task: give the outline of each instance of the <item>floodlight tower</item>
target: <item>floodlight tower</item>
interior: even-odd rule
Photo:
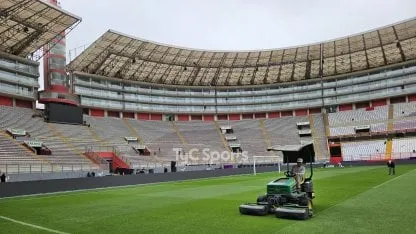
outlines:
[[[52,40],[52,41],[45,45],[43,49],[45,53],[43,58],[44,78],[44,91],[40,92],[39,97],[39,102],[45,104],[52,103],[56,103],[79,106],[79,96],[72,94],[70,86],[70,80],[65,70],[66,62],[66,51],[65,32],[60,32],[62,33]],[[56,0],[43,0],[46,2],[56,7],[60,8],[60,3]]]

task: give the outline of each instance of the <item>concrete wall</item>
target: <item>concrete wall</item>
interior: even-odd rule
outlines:
[[[37,173],[30,173],[12,174],[8,174],[9,178],[8,182],[30,181],[43,180],[67,179],[71,178],[75,178],[86,177],[88,172],[85,171],[76,171],[72,172],[53,172],[47,173],[49,172]],[[102,170],[93,170],[89,171],[90,172],[94,171],[96,174],[103,173],[103,171]]]
[[[0,184],[0,198],[5,197],[9,197],[23,195],[27,195],[48,193],[70,191],[88,189],[102,188],[118,186],[137,185],[142,184],[162,182],[176,181],[205,178],[234,175],[251,174],[253,173],[253,167],[245,167],[243,168],[236,168],[200,171],[192,171],[169,173],[143,174],[120,176],[109,176],[89,178],[79,178],[65,179],[45,180],[33,181],[13,182]],[[263,167],[257,167],[256,170],[258,173],[265,172],[276,172],[276,177],[278,177],[277,170],[279,169],[275,166],[265,166]],[[382,162],[355,162],[348,165],[344,164],[344,166],[381,165],[386,165],[386,162],[380,161]],[[409,164],[415,164],[416,160],[396,160],[397,169],[399,170],[400,165]],[[315,164],[314,167],[322,167],[322,164]],[[287,170],[283,166],[282,171]]]
[[[37,194],[56,192],[70,191],[84,189],[104,188],[108,187],[117,186],[136,185],[141,184],[162,182],[186,180],[193,179],[214,177],[244,174],[253,174],[253,168],[235,168],[233,169],[223,169],[207,171],[193,171],[169,173],[145,174],[118,176],[109,176],[89,178],[79,178],[65,179],[45,180],[33,181],[13,182],[2,184],[0,184],[0,197],[9,197],[13,196]],[[277,171],[277,167],[258,167],[256,172],[264,172]]]

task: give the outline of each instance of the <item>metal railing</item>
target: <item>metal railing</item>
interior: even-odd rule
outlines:
[[[132,165],[129,159],[123,155],[123,150],[126,150],[127,148],[131,148],[131,146],[122,145],[118,146],[119,145],[115,145],[113,146],[88,146],[85,148],[85,152],[86,156],[90,157],[90,159],[97,163],[104,165],[107,165],[104,167],[108,168],[108,163],[106,160],[99,156],[100,151],[101,152],[111,152],[113,153],[127,164],[130,166]]]
[[[32,163],[34,164],[28,163],[12,163],[8,164],[0,164],[0,171],[9,174],[16,174],[39,173],[48,173],[65,172],[69,172],[90,171],[95,170],[102,169],[100,165],[95,166],[87,163],[83,164],[52,164]]]
[[[53,98],[58,99],[63,98],[67,100],[70,100],[76,103],[80,103],[80,99],[79,96],[73,94],[65,93],[58,93],[60,94],[53,92],[46,91],[42,91],[40,92],[39,93],[39,99],[46,99]]]
[[[9,174],[52,173],[75,172],[87,172],[95,170],[105,171],[109,171],[109,163],[97,155],[101,152],[112,152],[129,164],[132,169],[143,169],[148,170],[152,169],[156,173],[162,173],[166,167],[170,172],[171,161],[176,161],[176,166],[178,171],[203,170],[230,167],[237,167],[243,165],[253,165],[253,158],[249,157],[245,160],[220,160],[176,160],[176,158],[162,157],[157,158],[148,156],[137,156],[142,159],[139,161],[132,161],[121,154],[122,149],[128,149],[122,147],[118,149],[114,146],[88,146],[86,149],[86,154],[97,157],[94,165],[89,163],[59,164],[35,163],[20,163],[0,164],[0,171]],[[278,160],[275,158],[266,158],[256,159],[256,164],[277,164]]]
[[[95,151],[95,147],[93,146],[87,146],[89,147],[85,147],[85,156],[95,163],[100,166],[100,168],[107,171],[108,169],[109,171],[109,162],[99,156],[99,152],[108,152],[106,151]],[[111,147],[103,146],[101,147],[105,148],[109,148]]]
[[[381,161],[389,159],[405,159],[416,158],[416,152],[399,152],[397,153],[392,153],[389,155],[385,153],[371,154],[362,154],[346,155],[342,155],[342,160],[345,161]]]

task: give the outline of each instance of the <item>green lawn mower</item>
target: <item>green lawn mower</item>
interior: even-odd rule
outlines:
[[[304,145],[290,148],[274,147],[267,149],[270,151],[282,151],[287,165],[287,170],[285,173],[285,177],[279,178],[267,184],[267,189],[266,194],[258,197],[256,203],[249,203],[240,205],[239,210],[241,214],[263,216],[269,214],[274,214],[279,218],[299,219],[304,220],[311,218],[313,215],[313,200],[315,196],[313,188],[312,177],[313,175],[312,158],[310,146]],[[303,151],[309,153],[309,160],[310,166],[310,176],[302,181],[300,190],[297,188],[296,175],[289,169],[289,162],[296,162],[297,157],[306,158],[299,155]]]

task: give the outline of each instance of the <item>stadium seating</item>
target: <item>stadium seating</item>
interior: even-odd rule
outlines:
[[[306,117],[285,117],[274,119],[265,119],[265,125],[266,129],[270,137],[272,145],[294,145],[299,144],[303,141],[310,141],[313,139],[310,137],[300,137],[298,133],[297,124],[299,122],[308,122],[308,118]]]
[[[356,134],[355,130],[355,126],[344,126],[342,127],[331,127],[330,130],[330,136],[334,136],[351,135]],[[370,132],[383,132],[387,131],[387,123],[375,123],[373,124],[369,124],[370,128]]]
[[[405,117],[411,116],[415,116],[416,114],[416,103],[396,103],[398,104],[394,104],[393,118],[395,119]]]
[[[129,165],[133,169],[140,169],[144,168],[148,169],[150,168],[161,167],[161,163],[165,163],[166,166],[171,162],[166,159],[155,157],[151,155],[144,156],[139,154],[133,149],[132,145],[117,145],[119,146],[115,146],[118,153],[117,157],[121,157],[121,159]]]
[[[370,125],[370,132],[384,132],[388,131],[388,106],[383,106],[381,107],[377,107],[373,110],[367,111],[363,109],[333,113],[328,114],[330,134],[330,136],[353,135],[355,131],[354,127],[361,125]],[[391,130],[399,130],[416,129],[416,103],[398,103],[393,105],[393,113],[392,120],[393,126]]]
[[[405,119],[401,120],[395,120],[393,123],[393,129],[396,130],[416,129],[416,119]]]
[[[396,139],[393,139],[392,158],[403,158],[416,157],[416,138],[400,138]]]
[[[353,126],[348,126],[344,127],[331,127],[330,130],[330,134],[331,136],[335,136],[350,135],[355,134],[355,130]]]
[[[375,107],[374,110],[369,110],[361,109],[349,111],[343,111],[334,113],[330,113],[328,117],[329,121],[329,126],[337,126],[354,125],[352,124],[359,125],[365,123],[376,121],[386,121],[388,118],[388,106],[382,106],[380,107]]]
[[[0,133],[0,171],[4,171],[6,170],[5,166],[6,164],[13,165],[22,164],[37,163],[41,163],[29,150],[22,147],[20,147],[16,144],[15,140],[12,139],[4,133]]]
[[[180,132],[188,143],[190,148],[196,148],[200,150],[207,148],[211,151],[216,151],[220,152],[227,151],[222,142],[215,125],[209,122],[179,122],[175,124],[179,127]]]
[[[133,137],[134,133],[130,131],[122,119],[118,118],[110,117],[99,118],[87,116],[84,116],[84,120],[91,126],[94,132],[98,135],[99,139],[101,139],[105,142],[111,142],[112,145],[121,145],[126,144],[124,137]]]
[[[167,163],[172,160],[177,160],[176,155],[172,148],[181,148],[185,150],[195,148],[201,150],[205,148],[220,152],[227,151],[215,125],[211,122],[194,121],[186,122],[147,121],[132,119],[123,119],[111,117],[98,117],[84,116],[84,120],[91,126],[45,123],[42,118],[33,117],[34,110],[24,108],[0,106],[0,126],[3,131],[8,128],[25,129],[31,136],[14,140],[4,134],[0,136],[0,165],[16,163],[26,164],[43,163],[66,165],[89,165],[95,167],[89,159],[83,155],[87,147],[116,146],[119,154],[134,168],[146,167],[151,168],[153,164]],[[318,160],[328,158],[329,154],[325,133],[324,114],[315,114],[310,116],[285,117],[273,119],[264,119],[264,127],[272,145],[291,145],[314,140]],[[362,124],[370,125],[371,132],[382,132],[387,131],[388,121],[388,106],[382,106],[370,111],[361,109],[328,114],[330,136],[334,136],[355,134],[354,127]],[[258,120],[251,119],[238,121],[218,121],[219,125],[231,125],[243,151],[247,151],[249,156],[270,154],[266,151],[268,140],[262,131],[262,126]],[[344,160],[364,160],[384,157],[386,146],[384,140],[348,142],[341,143]],[[413,115],[416,107],[413,103],[394,104],[394,112],[393,129],[398,130],[412,129],[416,128],[416,120]],[[20,145],[25,140],[39,140],[52,151],[52,155],[45,155],[37,157]],[[393,139],[393,156],[412,154],[413,150],[412,146],[414,139]],[[312,136],[300,137],[296,123],[311,121]],[[139,154],[133,148],[134,144],[144,144],[151,150],[151,155],[145,156]],[[124,137],[138,137],[142,142],[128,144]],[[399,149],[402,144],[407,145]]]
[[[56,164],[65,164],[70,165],[81,164],[85,164],[85,166],[93,166],[90,161],[79,153],[75,152],[73,148],[66,143],[64,138],[59,136],[51,128],[51,126],[58,126],[60,124],[52,124],[49,126],[44,122],[42,118],[32,118],[33,112],[31,109],[12,107],[4,107],[2,106],[0,110],[1,120],[1,127],[3,130],[7,128],[14,128],[25,129],[30,135],[30,137],[18,139],[20,145],[25,140],[37,140],[41,142],[52,151],[52,154],[44,157],[49,163]],[[72,129],[82,128],[82,126],[71,125]]]
[[[383,132],[387,131],[387,123],[374,123],[376,124],[371,124],[370,127],[370,131],[373,132]]]
[[[386,147],[385,140],[372,140],[370,141],[347,142],[342,142],[341,145],[343,160],[346,161],[369,160],[381,160],[385,158]]]
[[[268,155],[267,150],[267,146],[261,130],[259,124],[258,120],[242,120],[240,121],[231,121],[230,124],[234,131],[233,135],[235,135],[240,143],[242,150],[248,152],[248,156],[261,156]],[[228,125],[228,121],[219,121],[220,125]]]
[[[184,147],[172,126],[172,123],[168,122],[158,121],[142,121],[138,120],[128,119],[129,123],[136,131],[143,140],[143,144],[144,144],[151,150],[153,154],[163,157],[168,160],[175,159],[176,155],[172,148],[184,148]]]
[[[32,110],[25,108],[17,108],[6,106],[0,106],[0,125],[1,129],[12,128],[16,128],[25,129],[26,126],[30,126],[31,124],[29,121],[33,113]]]

